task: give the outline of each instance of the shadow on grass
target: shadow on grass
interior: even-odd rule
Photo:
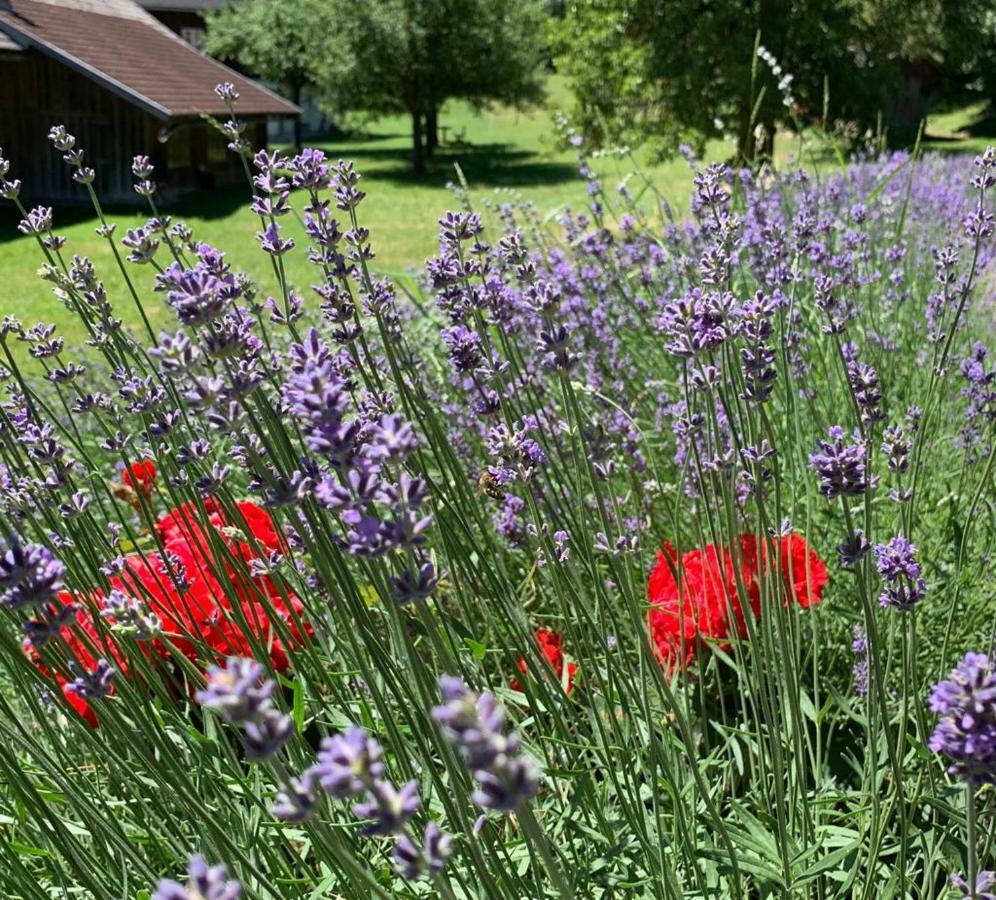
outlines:
[[[248,185],[199,191],[162,206],[163,212],[176,220],[191,218],[210,220],[226,218],[241,208],[248,207],[249,201]],[[54,232],[59,235],[65,229],[76,225],[94,222],[96,218],[92,208],[82,204],[61,206],[51,204],[54,208]],[[105,207],[104,212],[108,219],[119,223],[118,234],[123,234],[123,229],[133,227],[132,220],[144,221],[150,215],[148,210],[137,205],[114,205]],[[20,221],[20,216],[13,205],[4,204],[0,209],[0,245],[22,237],[17,228]]]
[[[416,175],[411,166],[411,149],[405,144],[390,146],[383,145],[401,140],[404,136],[400,134],[378,134],[374,135],[353,135],[345,142],[317,143],[333,158],[345,158],[353,160],[361,174],[369,181],[386,181],[400,186],[421,187],[442,187],[455,179],[455,164],[459,165],[472,186],[493,187],[534,186],[580,180],[576,167],[568,163],[544,159],[531,151],[515,149],[510,144],[498,143],[475,144],[460,142],[440,145],[427,161],[427,172],[423,175]],[[363,166],[365,162],[371,163],[370,167]]]
[[[580,181],[576,167],[568,163],[544,159],[535,153],[500,143],[447,145],[440,146],[427,162],[427,173],[417,176],[411,168],[410,149],[403,143],[386,146],[390,142],[398,142],[404,135],[387,134],[365,135],[350,135],[346,141],[316,140],[310,143],[325,150],[331,159],[346,158],[354,161],[358,170],[369,183],[383,182],[402,189],[441,188],[456,180],[455,166],[459,165],[472,188],[524,188]],[[237,186],[200,191],[163,206],[163,211],[177,220],[192,218],[207,220],[225,219],[248,204],[248,186]],[[93,221],[94,215],[90,207],[82,205],[56,206],[55,231]],[[20,218],[13,206],[5,204],[0,209],[0,245],[21,237],[17,230]],[[110,206],[105,211],[111,220],[143,219],[148,214],[139,206]]]

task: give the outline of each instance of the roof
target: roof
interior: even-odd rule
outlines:
[[[55,58],[161,119],[196,116],[201,114],[226,115],[228,111],[213,91],[218,82],[232,82],[241,96],[236,108],[240,115],[299,115],[299,108],[260,85],[194,49],[131,0],[0,0],[0,41],[5,36]]]
[[[159,11],[189,11],[198,12],[210,10],[221,10],[226,4],[227,0],[137,0],[138,4],[145,9]]]

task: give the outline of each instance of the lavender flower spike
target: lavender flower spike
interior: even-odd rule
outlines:
[[[389,781],[377,779],[369,785],[366,799],[353,806],[353,812],[357,817],[372,820],[362,829],[365,835],[382,835],[398,833],[403,829],[408,820],[419,809],[420,801],[417,781],[411,780],[397,790]]]
[[[382,753],[380,745],[361,728],[352,726],[342,735],[337,735],[324,739],[317,756],[318,760],[313,770],[323,789],[333,796],[343,799],[356,796],[361,793],[367,785],[383,774],[384,766],[380,760]]]
[[[69,662],[69,668],[76,677],[74,681],[66,685],[65,690],[83,699],[101,699],[107,696],[111,690],[111,683],[117,671],[104,659],[100,659],[94,670],[89,672],[83,669],[75,662]]]
[[[63,587],[62,579],[66,571],[65,567],[45,546],[34,544],[23,545],[14,538],[0,560],[0,604],[15,610],[43,604],[52,599]]]
[[[164,879],[159,882],[152,900],[239,900],[242,889],[238,881],[230,878],[224,865],[209,866],[201,856],[195,855],[190,858],[188,865],[188,879],[186,885],[169,879]]]
[[[536,793],[540,776],[531,757],[520,755],[521,743],[515,731],[504,735],[505,712],[492,693],[474,695],[459,678],[444,675],[438,683],[445,703],[433,709],[433,716],[442,727],[444,734],[459,750],[479,787],[472,797],[479,807],[505,812],[512,812]]]
[[[895,608],[901,611],[910,611],[926,594],[926,583],[921,576],[921,568],[915,557],[916,547],[904,537],[900,535],[892,538],[888,544],[880,544],[875,547],[876,567],[883,580],[883,590],[878,600],[882,606]]]
[[[874,488],[877,480],[876,476],[869,476],[865,469],[866,446],[859,434],[854,436],[854,442],[849,444],[845,442],[845,431],[839,426],[832,426],[828,432],[828,440],[818,442],[818,449],[810,455],[810,464],[820,477],[820,492],[828,499],[833,499],[839,496],[859,496]]]
[[[270,706],[274,684],[268,681],[261,685],[262,666],[251,659],[230,656],[223,667],[213,666],[208,669],[206,688],[197,692],[196,699],[203,706],[217,710],[222,717],[231,723],[240,724],[254,718]]]
[[[869,680],[868,648],[865,629],[859,624],[855,624],[853,631],[852,651],[854,655],[854,660],[852,669],[853,687],[854,693],[859,696],[866,696],[868,692]]]
[[[273,706],[272,700],[275,684],[271,679],[260,682],[262,667],[250,658],[230,657],[223,667],[213,666],[207,671],[207,686],[196,694],[196,699],[203,706],[217,710],[226,721],[243,728],[247,759],[262,760],[275,755],[293,734],[293,721]]]
[[[929,700],[930,709],[941,717],[928,743],[931,750],[947,757],[951,762],[949,772],[979,783],[996,783],[996,661],[983,654],[969,652],[946,679],[933,687]]]
[[[452,852],[452,838],[440,829],[434,821],[430,821],[425,827],[422,847],[418,847],[406,833],[399,837],[393,855],[395,865],[400,874],[408,880],[415,880],[427,871],[434,874],[441,872]]]
[[[951,883],[958,891],[960,897],[976,900],[996,900],[996,872],[990,871],[983,871],[978,873],[974,886],[970,886],[964,877],[957,874],[952,874]]]

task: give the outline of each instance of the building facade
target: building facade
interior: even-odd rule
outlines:
[[[68,168],[46,140],[49,127],[61,123],[78,138],[78,145],[86,151],[86,164],[95,169],[98,192],[109,202],[135,202],[130,165],[134,155],[147,154],[156,166],[156,180],[165,201],[190,191],[225,185],[243,177],[240,161],[227,151],[226,140],[214,123],[228,115],[213,89],[218,82],[232,82],[241,95],[237,112],[247,123],[246,135],[258,148],[267,142],[267,120],[294,119],[299,108],[256,83],[200,53],[131,0],[0,0],[0,144],[21,181],[26,198],[63,203],[84,202],[87,194],[70,179]]]

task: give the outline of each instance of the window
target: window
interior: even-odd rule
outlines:
[[[203,45],[205,34],[205,29],[201,27],[191,26],[185,26],[180,28],[180,35],[183,40],[197,49],[201,49]]]

